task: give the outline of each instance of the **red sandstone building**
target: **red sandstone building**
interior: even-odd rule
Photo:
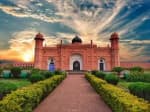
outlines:
[[[62,43],[62,40],[58,45],[51,47],[44,47],[43,44],[44,38],[42,34],[38,33],[35,38],[35,54],[34,67],[37,68],[47,70],[61,69],[62,70],[73,70],[77,71],[82,70],[93,70],[110,71],[113,67],[120,66],[119,51],[119,38],[117,33],[113,33],[110,38],[110,40],[111,46],[101,47],[99,47],[91,41],[89,44],[83,44],[81,38],[80,38],[77,36],[76,36],[72,39],[72,43],[68,44],[67,45]]]

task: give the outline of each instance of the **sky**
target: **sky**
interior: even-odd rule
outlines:
[[[90,40],[93,40],[96,45],[101,46],[106,46],[109,42],[110,35],[114,32],[118,32],[120,39],[120,57],[122,61],[150,61],[150,0],[0,0],[0,60],[8,60],[29,61],[33,61],[34,53],[34,38],[37,33],[40,32],[44,35],[45,40],[44,45],[49,46],[53,46],[57,44],[62,40],[65,44],[70,43],[72,38],[76,35],[80,36],[84,43],[90,43]]]

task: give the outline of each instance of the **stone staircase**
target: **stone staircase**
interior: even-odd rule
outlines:
[[[88,71],[83,70],[77,71],[69,70],[65,71],[68,73],[66,74],[73,75],[83,75]]]

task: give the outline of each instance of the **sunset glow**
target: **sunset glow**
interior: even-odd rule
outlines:
[[[110,35],[114,32],[118,32],[120,39],[120,44],[121,48],[120,53],[121,60],[130,61],[150,61],[150,51],[149,53],[150,45],[150,37],[149,39],[150,31],[150,1],[148,0],[0,0],[0,21],[1,25],[0,30],[0,60],[20,60],[28,62],[33,60],[34,52],[34,38],[37,33],[40,32],[44,35],[46,45],[52,46],[52,45],[60,43],[60,39],[65,43],[70,43],[72,38],[76,35],[79,35],[82,39],[84,43],[90,43],[90,39],[99,46],[105,46],[109,41]],[[30,53],[23,54],[27,51]]]
[[[26,62],[31,62],[32,60],[32,55],[30,54],[27,54],[23,55],[23,61]]]

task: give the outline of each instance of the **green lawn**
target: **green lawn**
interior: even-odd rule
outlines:
[[[12,91],[17,89],[31,84],[31,82],[25,79],[0,79],[0,94],[4,95],[11,92]]]
[[[29,85],[30,84],[32,83],[26,79],[0,79],[0,83],[4,83],[4,84],[8,83],[14,85],[18,88]],[[1,88],[1,84],[0,86]]]

